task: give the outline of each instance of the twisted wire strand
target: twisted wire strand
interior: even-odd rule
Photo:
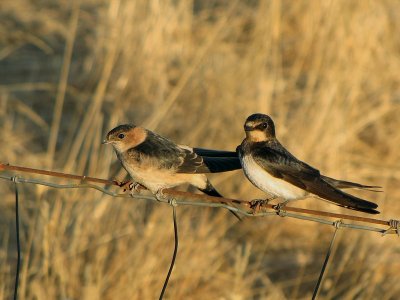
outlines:
[[[17,242],[18,259],[14,291],[14,299],[17,299],[19,278],[20,258],[19,223],[18,190],[17,184],[22,183],[33,184],[62,189],[94,189],[113,197],[119,197],[141,199],[151,201],[165,202],[172,206],[175,243],[172,259],[159,299],[163,299],[174,266],[178,248],[178,232],[176,218],[176,206],[181,205],[186,205],[202,207],[210,207],[223,208],[250,217],[259,217],[275,215],[282,217],[286,217],[315,222],[322,224],[331,225],[335,227],[335,231],[333,236],[313,294],[313,300],[318,296],[319,290],[330,256],[338,229],[345,228],[378,232],[384,236],[388,234],[396,234],[400,237],[400,221],[392,219],[389,221],[345,214],[341,214],[315,210],[306,209],[276,205],[269,204],[264,201],[260,202],[256,200],[250,201],[243,200],[208,196],[208,195],[190,193],[168,189],[163,190],[163,194],[173,197],[165,201],[158,199],[155,195],[127,194],[114,192],[89,182],[107,185],[111,185],[122,187],[126,186],[126,182],[120,182],[116,180],[109,180],[92,177],[57,172],[10,165],[0,163],[0,172],[6,170],[24,172],[74,180],[79,180],[78,184],[64,184],[51,182],[38,179],[18,177],[0,174],[0,179],[8,180],[14,182],[15,188],[15,194]],[[365,225],[343,222],[343,220],[347,220],[364,223],[386,226],[386,228],[373,227],[369,225]],[[253,206],[254,201],[258,202],[256,210]],[[335,222],[326,218],[336,218]],[[180,198],[185,200],[178,200],[175,198]]]
[[[284,206],[284,210],[279,205],[275,205],[264,203],[260,205],[261,209],[257,211],[251,209],[251,201],[239,199],[224,198],[214,197],[202,194],[197,194],[169,189],[165,189],[162,193],[182,200],[176,200],[176,205],[186,205],[202,207],[207,207],[224,208],[249,217],[261,217],[273,215],[311,221],[323,224],[333,225],[336,220],[342,220],[341,227],[359,230],[364,230],[382,233],[383,235],[392,234],[399,234],[399,221],[395,220],[387,220],[377,219],[346,214],[342,214],[323,211]],[[114,192],[109,189],[90,183],[90,182],[121,187],[125,183],[115,180],[109,180],[92,177],[64,173],[16,166],[0,163],[0,171],[4,170],[26,172],[32,174],[38,174],[67,179],[80,180],[78,184],[63,184],[45,181],[38,179],[18,177],[18,182],[23,183],[36,184],[56,188],[64,189],[73,188],[91,188],[113,197],[121,197],[148,200],[151,201],[159,201],[152,195],[118,193]],[[348,223],[344,220],[377,225],[387,226],[383,228],[368,225]],[[0,179],[13,180],[14,176],[0,174]],[[337,219],[333,221],[326,218],[334,218]]]

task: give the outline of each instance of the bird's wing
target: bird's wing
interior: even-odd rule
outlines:
[[[216,173],[229,171],[236,170],[241,168],[240,160],[235,152],[214,150],[197,148],[191,148],[184,146],[179,146],[181,150],[179,157],[181,162],[177,170],[178,173]],[[224,156],[225,153],[228,156]]]
[[[242,168],[240,161],[238,157],[208,157],[204,156],[203,159],[204,164],[208,169],[210,173],[217,173],[230,171],[237,170]]]
[[[201,156],[212,157],[225,157],[223,158],[230,157],[237,158],[238,160],[238,156],[236,152],[234,151],[216,150],[213,149],[199,148],[196,147],[192,149],[195,153]]]
[[[251,153],[252,157],[257,163],[259,165],[274,177],[282,179],[302,189],[307,190],[306,182],[312,181],[320,176],[319,171],[297,159],[287,151],[279,144],[273,146],[273,148],[266,145],[262,145],[254,149]]]
[[[222,172],[236,170],[242,168],[238,155],[236,151],[231,151],[219,150],[200,148],[193,148],[193,151],[198,155],[202,156],[204,163],[210,171],[212,173]]]
[[[161,169],[172,169],[178,173],[186,173],[190,174],[199,173],[214,173],[225,172],[240,169],[241,167],[240,161],[236,153],[237,152],[215,150],[199,148],[194,148],[176,144],[170,140],[150,131],[149,130],[147,139],[142,143],[135,147],[129,150],[134,154],[139,153],[139,156],[146,157]]]
[[[273,176],[284,180],[294,185],[320,197],[335,203],[338,205],[349,208],[370,213],[379,213],[373,208],[378,208],[376,204],[340,191],[322,178],[318,170],[297,159],[279,144],[275,144],[273,148],[267,146],[263,147],[259,147],[252,152],[253,157],[256,162]]]

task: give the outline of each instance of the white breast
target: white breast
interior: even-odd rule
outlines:
[[[269,174],[268,172],[258,165],[250,155],[246,155],[241,158],[241,163],[245,174],[248,179],[257,187],[263,191],[286,200],[293,200],[301,198],[305,196],[307,192],[295,186],[284,180],[275,177]]]

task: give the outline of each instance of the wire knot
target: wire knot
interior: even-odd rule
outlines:
[[[336,220],[338,221],[334,221],[332,225],[336,228],[339,229],[341,227],[342,221],[343,220]]]
[[[400,220],[390,219],[389,222],[389,228],[382,233],[383,237],[384,236],[389,233],[393,231],[400,237]]]
[[[84,184],[86,181],[87,176],[86,175],[82,175],[80,182],[82,184]]]
[[[168,199],[168,204],[174,207],[177,207],[178,206],[177,202],[175,198],[172,198]]]

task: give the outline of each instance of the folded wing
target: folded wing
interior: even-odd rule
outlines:
[[[373,214],[380,213],[374,209],[377,208],[377,204],[354,196],[341,191],[332,184],[333,180],[323,180],[329,177],[323,177],[318,170],[297,159],[291,154],[283,148],[280,144],[277,144],[272,148],[266,145],[253,151],[253,157],[258,164],[272,175],[275,177],[282,179],[294,185],[320,197],[330,201],[340,206]]]
[[[225,172],[234,170],[241,169],[241,164],[236,152],[215,150],[209,149],[184,147],[180,146],[182,150],[180,155],[181,163],[177,169],[178,173],[214,173]]]

